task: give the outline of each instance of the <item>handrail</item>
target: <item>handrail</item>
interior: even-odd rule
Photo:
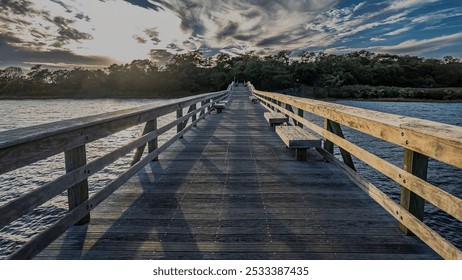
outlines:
[[[56,222],[9,256],[10,259],[26,259],[31,258],[53,241],[74,224],[88,222],[90,212],[94,208],[146,165],[172,144],[205,117],[215,103],[228,97],[230,86],[227,90],[166,101],[163,105],[154,106],[148,105],[136,108],[97,115],[50,123],[7,131],[0,133],[0,175],[28,165],[57,154],[65,152],[66,173],[52,181],[1,206],[0,207],[0,228],[2,228],[58,195],[67,190],[69,199],[69,211]],[[99,158],[87,163],[85,145],[96,140],[126,129],[146,122],[145,128],[141,137]],[[93,195],[89,197],[87,178],[134,150],[136,151],[131,167],[107,185]],[[177,134],[161,146],[158,146],[157,137],[161,135],[177,125]],[[176,111],[178,118],[158,129],[157,124],[157,118]],[[142,159],[143,149],[149,144],[148,154]],[[189,107],[187,114],[183,116],[183,108]],[[191,124],[187,126],[188,119],[191,119]]]
[[[462,169],[462,127],[385,113],[321,101],[256,90],[249,82],[248,85],[254,94],[268,110],[276,110],[285,114],[293,119],[294,123],[306,127],[324,138],[324,149],[319,150],[325,159],[342,167],[350,178],[354,181],[388,212],[400,222],[401,229],[406,233],[413,233],[443,257],[449,259],[462,259],[462,252],[456,247],[422,222],[424,199],[449,214],[457,220],[462,221],[462,199],[453,195],[426,181],[428,158],[429,157]],[[404,164],[403,168],[398,167],[352,143],[344,138],[340,125],[345,126],[405,148]],[[401,199],[401,205],[396,203],[376,187],[363,179],[356,173],[351,158],[351,154],[402,186]],[[323,128],[309,121],[303,117],[303,112],[308,112],[326,119]],[[343,164],[333,156],[333,144],[337,145],[342,152]],[[293,108],[298,109],[297,115]]]

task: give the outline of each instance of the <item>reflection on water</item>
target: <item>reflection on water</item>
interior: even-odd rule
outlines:
[[[147,104],[161,104],[163,100],[117,100],[105,99],[103,100],[40,100],[0,101],[0,132],[11,129],[84,116],[125,109]],[[67,209],[67,194],[63,193],[19,220],[0,230],[0,258],[10,254],[20,244],[24,243],[37,233],[42,231],[64,214]],[[65,173],[63,153],[31,165],[0,176],[0,205],[1,205],[56,178]],[[342,104],[436,121],[461,126],[462,122],[462,103],[416,103],[382,102],[342,101]],[[395,146],[349,129],[344,129],[345,138],[386,160],[398,166],[402,165],[403,148]],[[459,197],[462,196],[460,185],[462,181],[462,171],[430,159],[428,177],[430,182]],[[427,203],[426,208],[426,223],[435,228],[445,237],[462,249],[461,224]],[[88,161],[99,157],[141,135],[142,126],[137,126],[110,136],[87,145],[87,153]],[[354,159],[359,173],[372,182],[397,201],[399,200],[399,186],[374,170]],[[130,165],[131,155],[119,160],[88,179],[91,193],[100,188]],[[159,127],[175,118],[174,113],[159,119]],[[159,139],[161,143],[174,134],[174,128]],[[306,116],[322,126],[323,120],[310,116]]]

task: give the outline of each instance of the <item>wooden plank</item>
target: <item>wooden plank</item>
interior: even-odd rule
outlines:
[[[191,115],[187,115],[180,119],[166,125],[159,129],[144,135],[140,138],[129,143],[113,151],[108,154],[89,163],[69,171],[64,175],[59,177],[55,180],[16,199],[4,205],[0,206],[1,219],[0,220],[0,228],[1,228],[36,208],[49,200],[65,191],[71,186],[77,183],[85,180],[91,175],[101,170],[106,166],[114,162],[134,149],[138,147],[145,146],[146,143],[155,139],[181,122],[182,122]],[[197,113],[208,105],[204,103],[204,106],[189,114]],[[141,157],[136,162],[132,162],[133,166]],[[198,123],[195,120],[194,124]]]
[[[368,197],[356,187],[332,165],[325,163],[319,155],[311,162],[297,162],[292,160],[289,152],[281,145],[277,135],[269,130],[261,116],[263,109],[246,101],[248,94],[239,87],[232,94],[233,98],[227,106],[228,113],[218,117],[208,117],[205,123],[193,129],[161,155],[159,162],[151,163],[128,182],[100,204],[92,213],[92,221],[88,227],[74,227],[40,254],[37,258],[130,259],[143,258],[147,259],[210,258],[247,258],[272,259],[288,257],[306,259],[334,258],[353,259],[362,257],[366,259],[382,257],[394,259],[405,258],[409,255],[419,258],[436,258],[426,246],[415,238],[405,236],[394,226],[393,220],[383,209],[370,203]]]
[[[328,152],[318,149],[318,151],[324,155],[329,161],[334,163],[338,166],[362,189],[398,221],[404,225],[442,257],[446,259],[462,259],[462,251],[449,242],[410,213],[398,204],[372,184],[361,177],[361,176],[341,162]]]
[[[298,108],[297,109],[297,113],[299,117],[304,118],[304,111],[302,109]],[[303,124],[297,121],[297,125],[303,128]]]
[[[87,179],[85,179],[72,186],[68,189],[68,202],[69,210],[73,209],[87,200],[89,196],[88,183]],[[86,150],[84,145],[65,152],[65,164],[66,172],[70,172],[82,166],[86,165]],[[76,224],[84,224],[88,223],[90,219],[90,215],[88,214],[81,218]]]
[[[181,107],[181,109],[176,111],[176,118],[179,119],[183,116],[183,110]],[[183,130],[184,126],[184,124],[182,123],[178,123],[177,126],[177,133],[179,133]]]
[[[404,154],[403,169],[424,180],[427,180],[428,157],[407,149],[405,149]],[[404,187],[401,187],[401,206],[421,221],[423,221],[424,215],[424,206],[425,202],[424,199]],[[405,233],[409,235],[413,233],[400,223],[400,229]]]
[[[337,104],[267,92],[259,91],[254,91],[258,96],[264,96],[278,100],[319,116],[326,118],[375,137],[420,153],[457,167],[462,168],[462,127],[450,125],[424,120],[407,117]],[[282,107],[276,108],[282,111]]]
[[[325,138],[324,141],[324,146],[323,148],[331,154],[335,153],[334,152],[334,145],[332,142]],[[326,131],[333,132],[333,130],[331,124],[330,125],[331,121],[328,119],[324,119],[324,128]],[[300,123],[302,123],[301,121]]]
[[[264,115],[264,117],[268,122],[271,126],[282,124],[286,122],[287,122],[287,118],[284,114],[272,112],[265,112]]]
[[[327,130],[326,130],[307,120],[299,118],[298,120],[311,130],[327,139],[372,167],[391,179],[417,194],[437,207],[462,222],[462,199],[454,196],[439,188],[396,166],[367,151]],[[286,110],[286,112],[292,117],[298,118],[297,117],[296,115]]]
[[[353,170],[356,171],[353,160],[351,154],[346,151],[340,147],[339,147],[344,163],[348,166]],[[331,131],[338,136],[342,138],[345,138],[342,131],[341,127],[337,122],[329,121],[328,123],[332,129],[328,131]]]
[[[295,149],[304,148],[321,147],[321,140],[318,136],[313,134],[306,130],[298,126],[277,126],[275,129],[276,132],[283,141],[288,148],[293,148]]]
[[[68,229],[72,225],[76,223],[84,217],[88,215],[90,211],[96,207],[146,165],[170,146],[176,141],[182,137],[184,133],[193,127],[194,123],[177,134],[153,152],[149,154],[139,162],[132,166],[125,172],[112,181],[98,192],[82,203],[76,206],[51,226],[28,242],[22,247],[9,256],[9,259],[29,259],[35,256],[39,252],[45,248]],[[197,122],[204,117],[203,116],[195,121]]]
[[[224,96],[228,93],[224,91],[215,93],[199,95],[195,97],[182,98],[171,101],[167,101],[164,105],[158,106],[142,106],[138,108],[102,114],[94,116],[62,121],[30,127],[17,129],[0,133],[0,174],[28,165],[37,161],[77,147],[102,138],[125,129],[148,121],[161,116],[178,110],[179,106],[185,106],[199,101],[203,98]]]

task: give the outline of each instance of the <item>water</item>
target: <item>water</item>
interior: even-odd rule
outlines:
[[[0,132],[15,128],[113,111],[149,104],[161,104],[163,100],[127,100],[106,99],[102,100],[42,100],[0,101]],[[67,209],[67,194],[64,193],[35,210],[32,214],[28,215],[0,230],[0,259],[5,257],[36,234],[42,231],[64,214]],[[13,199],[44,184],[65,173],[63,155],[60,154],[27,167],[16,170],[0,176],[0,206]],[[462,103],[421,103],[342,101],[341,104],[431,120],[455,125],[462,126]],[[402,166],[403,154],[403,148],[376,139],[350,129],[345,129],[344,134],[347,139],[386,160],[398,166]],[[462,198],[462,191],[460,187],[462,180],[462,171],[434,160],[430,160],[428,178],[431,183],[457,196]],[[462,227],[461,223],[436,209],[427,203],[425,210],[426,214],[425,222],[457,246],[462,249]],[[87,153],[88,161],[99,157],[139,136],[142,130],[142,126],[137,126],[87,145]],[[358,161],[354,159],[359,173],[377,186],[397,201],[399,200],[399,186],[384,176]],[[90,192],[93,193],[129,166],[131,155],[119,160],[93,176],[89,178]],[[175,118],[174,113],[159,119],[159,127]],[[174,134],[174,129],[159,139],[161,143]],[[312,118],[321,125],[323,121],[318,118]]]
[[[417,118],[429,120],[458,126],[462,126],[462,103],[438,103],[416,102],[387,102],[365,101],[339,101],[335,103],[378,111]],[[402,167],[404,149],[400,147],[348,128],[344,128],[344,132],[345,138],[359,146],[369,151],[383,159],[397,166]],[[425,212],[424,223],[428,225],[459,248],[462,249],[462,223],[443,212],[427,202],[425,206]],[[433,159],[429,159],[428,174],[428,181],[432,184],[460,198],[462,197],[462,188],[460,188],[462,181],[462,169],[451,166]],[[399,202],[400,192],[400,186],[388,178],[357,159],[353,158],[357,172],[378,187],[397,202]],[[339,151],[335,152],[339,157]],[[319,125],[321,120],[317,119]]]
[[[162,104],[163,100],[135,99],[67,100],[0,100],[0,132],[12,129],[85,116],[126,109],[149,104],[155,105]],[[67,212],[67,193],[65,192],[34,210],[31,214],[24,216],[17,221],[0,230],[0,258],[4,258],[36,234],[42,231]],[[0,175],[0,206],[12,200],[57,178],[65,173],[64,154],[60,154],[19,169]],[[139,125],[86,145],[88,162],[100,157],[140,136],[142,132],[143,125]],[[133,154],[129,154],[89,178],[90,195],[105,185],[129,167]],[[175,119],[174,113],[157,119],[159,127]],[[174,134],[174,129],[159,137],[160,145]]]

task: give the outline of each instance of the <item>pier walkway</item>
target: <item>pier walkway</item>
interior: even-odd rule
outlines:
[[[92,210],[89,223],[73,226],[41,252],[34,259],[439,259],[438,255],[415,236],[407,236],[398,228],[398,222],[353,182],[335,165],[325,161],[315,149],[308,150],[308,161],[296,161],[293,151],[289,150],[263,117],[267,110],[259,104],[249,101],[249,90],[244,87],[235,87],[230,93],[225,109],[219,114],[209,114],[181,138],[159,155],[159,160],[151,162]]]

